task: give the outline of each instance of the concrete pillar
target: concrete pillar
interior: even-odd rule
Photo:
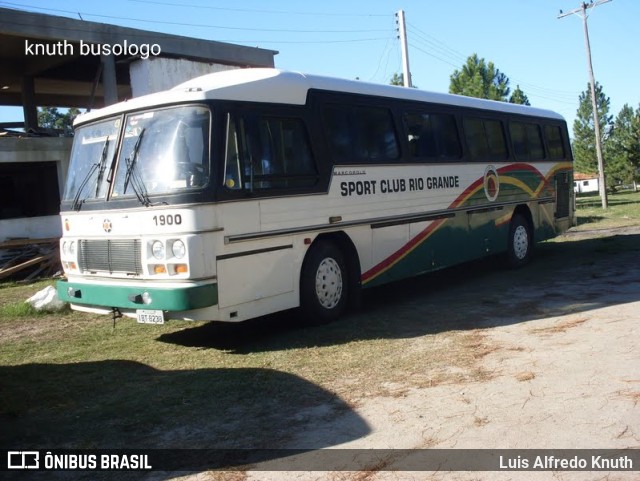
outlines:
[[[32,76],[24,76],[22,79],[22,98],[24,118],[24,127],[26,132],[30,129],[36,130],[38,126],[37,107],[35,103],[35,93],[34,80]]]
[[[101,60],[103,67],[102,74],[102,78],[105,106],[110,105],[118,102],[117,83],[116,75],[115,58],[111,53],[110,55],[101,55]]]

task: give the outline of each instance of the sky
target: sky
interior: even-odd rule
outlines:
[[[394,73],[402,73],[402,62],[396,22],[396,11],[405,10],[410,69],[414,85],[425,90],[447,93],[451,74],[462,66],[472,53],[489,61],[509,77],[512,90],[519,85],[534,106],[556,111],[566,118],[571,128],[578,105],[578,96],[589,84],[582,19],[575,14],[558,19],[559,11],[569,12],[582,4],[577,0],[326,0],[319,2],[284,0],[237,0],[233,2],[214,0],[120,0],[98,1],[76,0],[0,0],[0,6],[193,37],[277,50],[275,66],[282,69],[388,84]],[[625,103],[640,108],[640,64],[637,51],[640,37],[636,24],[640,18],[640,0],[613,0],[588,10],[588,21],[595,78],[611,101],[610,113],[616,116]],[[0,108],[0,121],[22,121],[22,108]]]

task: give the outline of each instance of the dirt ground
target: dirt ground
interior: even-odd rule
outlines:
[[[472,298],[485,353],[478,362],[486,375],[466,383],[442,384],[425,388],[398,386],[396,394],[357,400],[352,409],[371,427],[368,435],[344,444],[331,443],[350,428],[348,418],[338,413],[309,424],[304,432],[289,441],[285,448],[311,448],[315,447],[400,449],[425,448],[494,448],[543,449],[582,448],[605,449],[640,448],[640,255],[640,226],[610,231],[570,232],[568,242],[538,251],[539,256],[525,273],[508,279],[499,273],[461,287],[450,287],[439,293],[440,316],[470,307]],[[268,480],[482,480],[639,480],[640,472],[451,472],[447,473],[394,471],[388,464],[385,469],[373,468],[371,472],[257,472],[237,473],[227,479]],[[220,473],[201,473],[185,479],[203,481],[223,479]],[[417,309],[410,301],[402,306],[407,309]],[[433,309],[433,303],[426,303],[424,309]],[[478,296],[484,299],[478,308]]]
[[[260,374],[264,386],[284,386],[268,400],[260,391],[229,406],[213,396],[217,391],[201,387],[196,391],[212,398],[206,407],[190,406],[197,415],[165,433],[173,423],[161,423],[145,436],[162,433],[171,447],[207,448],[228,434],[237,446],[255,446],[279,449],[397,450],[391,457],[357,472],[327,466],[328,471],[254,471],[183,473],[152,472],[126,478],[148,481],[443,481],[506,481],[510,480],[611,481],[640,480],[640,465],[632,472],[509,471],[449,472],[404,470],[413,449],[640,449],[640,225],[627,227],[573,231],[556,241],[538,246],[531,264],[513,272],[500,267],[493,258],[370,290],[365,296],[362,310],[337,323],[298,333],[295,328],[279,327],[275,334],[258,322],[252,334],[249,325],[188,327],[159,337],[153,347],[177,355],[189,355],[189,362],[196,363],[219,351],[241,358],[261,355],[265,362],[275,362],[292,350],[312,357],[315,351],[332,352],[336,359],[324,368],[338,376],[317,377],[271,365],[235,368],[220,366],[177,368],[150,367],[142,360],[100,360],[44,366],[53,377],[74,380],[103,366],[122,365],[107,371],[118,380],[133,376],[145,383],[159,372],[178,391],[189,389],[189,383],[252,386]],[[366,361],[355,373],[343,368],[346,354],[354,355],[360,343],[368,346]],[[59,323],[40,322],[50,329],[78,321],[68,313]],[[228,333],[242,339],[249,333],[251,339],[245,343],[227,342]],[[98,399],[109,387],[107,382],[86,399]],[[140,391],[141,397],[156,393],[155,383]],[[25,372],[23,366],[8,366],[5,371]],[[73,472],[56,479],[77,479]],[[55,422],[57,418],[45,413],[43,419]],[[60,398],[82,403],[85,398]],[[100,321],[85,318],[87,325]],[[115,437],[118,429],[105,431]],[[233,373],[233,383],[224,376]],[[296,400],[291,392],[305,398]]]
[[[39,386],[53,378],[44,401],[17,382],[37,417],[15,418],[36,439],[73,439],[74,430],[81,430],[85,446],[99,445],[101,440],[125,439],[132,447],[153,440],[153,446],[173,448],[255,447],[336,450],[399,449],[383,462],[370,462],[362,472],[342,471],[334,463],[326,467],[330,471],[286,471],[262,471],[182,473],[131,473],[126,479],[204,481],[312,480],[341,481],[513,480],[608,481],[640,479],[639,465],[634,472],[463,472],[406,471],[407,459],[415,449],[636,449],[640,454],[640,264],[640,225],[603,230],[595,219],[590,230],[573,231],[559,240],[539,245],[531,264],[515,271],[505,270],[495,257],[366,291],[361,310],[334,324],[312,328],[296,326],[296,313],[234,325],[165,326],[165,334],[137,330],[138,342],[126,349],[121,341],[126,326],[82,340],[93,347],[99,338],[107,352],[105,358],[85,353],[75,362],[48,362],[40,355],[36,364],[15,360],[2,368],[7,380],[22,376]],[[44,338],[62,335],[68,327],[94,329],[105,320],[67,312],[59,318],[44,316],[31,323],[7,322],[0,336],[6,343],[30,334]],[[145,418],[141,425],[136,413],[155,409],[172,416]],[[117,424],[100,412],[126,411]],[[103,381],[86,390],[85,379],[98,374]],[[114,389],[111,381],[129,380],[124,389]],[[8,289],[16,299],[21,299],[26,289]],[[125,479],[120,476],[93,477],[92,472],[82,479]],[[57,479],[78,479],[77,473],[62,473]],[[144,348],[161,353],[147,360]],[[80,393],[67,393],[68,386],[81,386]],[[159,390],[156,380],[161,378],[167,390]],[[224,397],[224,389],[237,395]]]

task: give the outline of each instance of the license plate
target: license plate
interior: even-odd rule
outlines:
[[[136,314],[137,322],[143,324],[165,324],[164,315],[162,310],[136,310]]]

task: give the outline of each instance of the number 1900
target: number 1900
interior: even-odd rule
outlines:
[[[158,215],[153,217],[153,220],[156,226],[175,225],[180,225],[182,222],[182,218],[180,214],[171,215],[173,214],[166,215]]]

